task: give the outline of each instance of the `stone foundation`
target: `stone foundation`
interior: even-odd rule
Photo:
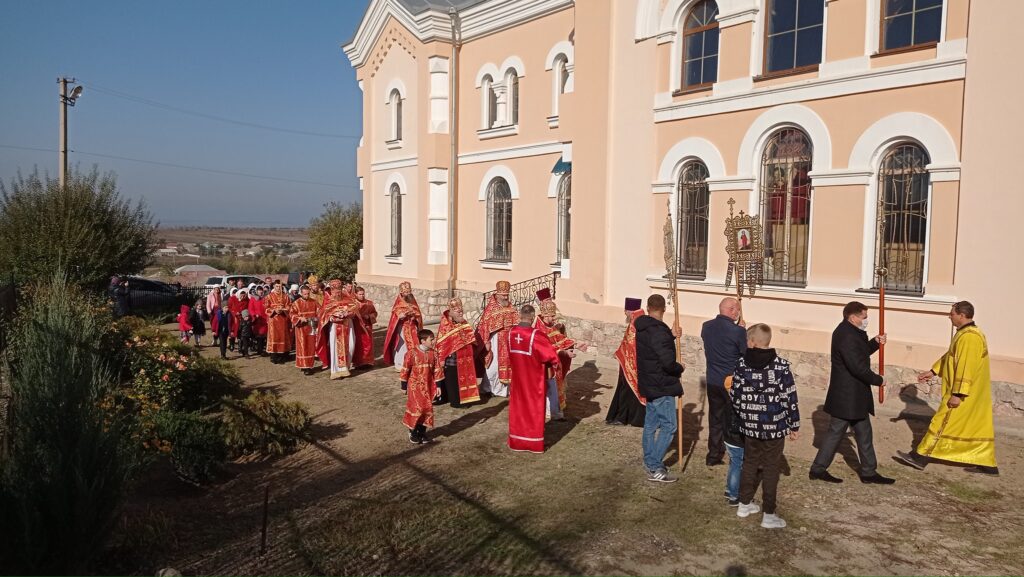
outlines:
[[[571,338],[587,345],[596,356],[611,360],[625,332],[625,323],[609,323],[566,316],[566,331]],[[914,399],[935,409],[941,399],[941,384],[937,382],[917,384],[917,369],[890,365],[886,365],[887,394],[892,401],[913,403]],[[798,386],[826,391],[831,366],[830,355],[780,349],[779,354],[790,361]],[[993,408],[996,415],[1024,417],[1024,384],[997,381],[992,383]],[[421,307],[427,325],[436,324],[447,307],[448,298],[447,290],[433,291],[414,289],[414,294]],[[702,341],[694,335],[684,335],[683,356],[689,374],[703,375],[706,368]],[[363,284],[369,298],[374,301],[379,312],[380,323],[386,325],[397,291],[395,286]],[[483,292],[460,290],[455,292],[463,301],[467,317],[474,325],[480,314]]]

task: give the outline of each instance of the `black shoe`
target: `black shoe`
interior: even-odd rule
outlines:
[[[861,476],[860,479],[862,483],[869,484],[890,485],[895,483],[897,481],[895,479],[882,476],[876,472],[876,473],[870,476]]]
[[[999,476],[999,471],[998,467],[982,466],[973,466],[963,469],[967,472],[992,476]]]
[[[904,453],[906,452],[897,451],[893,458],[897,462],[914,468],[918,470],[924,470],[928,463],[927,458],[920,455],[915,452]]]
[[[842,483],[843,479],[834,476],[827,472],[827,470],[819,473],[812,471],[808,475],[810,480],[815,480],[822,481],[830,483]]]
[[[417,445],[422,443],[422,438],[414,431],[409,433],[409,441],[413,444],[417,444]]]
[[[605,425],[616,426],[623,426],[626,424],[622,422],[615,420],[607,420]]]
[[[729,499],[728,502],[728,506],[733,507],[738,507],[739,505],[739,499],[737,498],[735,499]]]
[[[706,458],[706,466],[711,467],[722,465],[724,465],[724,460],[721,458]]]

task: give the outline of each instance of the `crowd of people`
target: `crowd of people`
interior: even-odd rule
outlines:
[[[510,301],[510,282],[499,281],[474,327],[467,319],[461,299],[450,298],[436,334],[424,327],[424,318],[409,282],[400,283],[384,338],[383,362],[396,370],[407,401],[402,421],[413,444],[429,443],[436,405],[464,408],[490,396],[509,397],[508,445],[511,450],[543,453],[546,420],[565,420],[566,379],[577,351],[586,347],[567,336],[565,322],[549,290],[537,291],[538,308],[530,304],[516,308]],[[741,518],[763,512],[761,526],[772,530],[787,525],[777,513],[777,493],[786,442],[800,439],[801,417],[796,380],[788,362],[771,346],[772,328],[762,323],[746,326],[738,300],[725,297],[716,317],[702,324],[708,406],[708,467],[726,464],[724,497]],[[287,292],[282,283],[232,288],[226,296],[218,289],[191,309],[183,307],[179,318],[182,340],[203,344],[205,319],[211,320],[213,343],[219,345],[222,357],[237,346],[240,354],[268,354],[279,364],[294,350],[296,367],[313,375],[317,359],[333,380],[374,364],[373,332],[378,312],[361,287],[337,279],[322,285],[315,276]],[[682,394],[681,327],[665,324],[666,299],[657,293],[647,299],[645,312],[641,299],[625,299],[625,332],[615,355],[620,371],[605,421],[610,425],[642,427],[643,462],[648,481],[665,483],[677,481],[663,462],[678,428],[677,405]],[[933,462],[964,464],[970,472],[997,476],[987,346],[984,335],[973,322],[974,307],[964,300],[953,305],[948,317],[956,331],[948,351],[919,380],[942,379],[942,402],[922,441],[909,453],[898,452],[893,459],[918,470]],[[857,301],[848,303],[831,338],[831,372],[823,410],[830,417],[808,475],[810,480],[836,484],[844,481],[828,472],[840,442],[851,429],[859,452],[859,480],[864,484],[889,485],[896,481],[879,473],[873,443],[874,390],[884,385],[884,377],[871,368],[871,357],[887,342],[887,335],[867,336],[869,307]],[[760,487],[761,505],[753,502]]]

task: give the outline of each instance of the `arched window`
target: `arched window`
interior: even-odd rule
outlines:
[[[496,262],[511,262],[512,234],[512,202],[510,188],[506,180],[499,177],[489,183],[487,193],[487,245],[486,260]]]
[[[883,12],[881,26],[881,50],[886,51],[938,42],[941,31],[943,0],[882,0]]]
[[[400,141],[402,138],[402,98],[398,89],[393,89],[389,98],[392,116],[391,123],[391,141]]]
[[[519,95],[519,79],[518,74],[515,69],[511,68],[506,71],[505,78],[505,82],[507,91],[508,113],[508,125],[518,125]]]
[[[710,85],[717,80],[719,41],[718,6],[714,0],[702,0],[692,8],[685,19],[683,27],[683,89],[689,89]]]
[[[555,263],[560,264],[563,259],[570,259],[571,209],[571,172],[567,172],[559,179],[557,198],[557,235],[556,258]]]
[[[389,197],[390,195],[391,225],[391,248],[389,256],[394,257],[401,256],[402,246],[402,210],[401,191],[398,183],[393,183],[390,188]]]
[[[497,98],[493,83],[493,78],[489,75],[485,75],[482,80],[481,86],[482,100],[481,104],[483,129],[488,129],[493,127],[497,120]]]
[[[808,269],[807,264],[811,199],[811,182],[808,175],[812,165],[812,146],[810,140],[801,130],[794,128],[784,128],[773,134],[766,144],[762,158],[762,166],[760,186],[760,211],[764,228],[765,250],[765,282],[772,284],[806,286]]]
[[[928,221],[929,175],[926,169],[929,159],[926,152],[919,145],[912,143],[900,143],[891,147],[881,160],[878,178],[878,225],[875,250],[875,271],[880,267],[887,268],[886,289],[922,295],[924,289],[924,275]],[[878,289],[879,280],[876,274],[874,285]]]
[[[560,96],[565,93],[569,77],[568,62],[567,57],[563,54],[559,54],[554,61],[553,72],[554,70],[553,106],[552,114],[556,116],[559,114],[559,104]]]
[[[823,36],[823,27],[825,0],[767,0],[768,10],[766,33],[764,67],[765,74],[815,66],[821,63]]]
[[[709,219],[708,214],[709,207],[708,170],[702,162],[692,161],[683,166],[679,179],[677,193],[677,216],[678,220],[677,251],[679,261],[677,270],[680,276],[705,278],[706,274]]]

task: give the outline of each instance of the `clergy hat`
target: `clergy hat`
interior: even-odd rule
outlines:
[[[640,299],[627,297],[625,300],[624,310],[632,312],[633,311],[640,310],[642,306],[642,300]]]
[[[449,300],[448,306],[450,310],[457,311],[461,313],[464,309],[463,307],[463,303],[461,299],[456,297]]]
[[[496,294],[507,295],[510,293],[510,288],[511,286],[509,282],[504,280],[496,282]]]
[[[540,305],[540,314],[543,316],[553,316],[557,315],[557,308],[555,302],[549,299],[544,301]]]
[[[340,290],[343,286],[343,282],[339,279],[331,279],[333,280],[329,281],[329,286],[331,290]]]
[[[536,295],[539,302],[543,302],[552,298],[551,292],[549,288],[543,288],[537,291],[536,290]]]
[[[412,287],[410,282],[406,281],[400,283],[399,288],[400,295],[404,296],[407,295],[412,294]]]

